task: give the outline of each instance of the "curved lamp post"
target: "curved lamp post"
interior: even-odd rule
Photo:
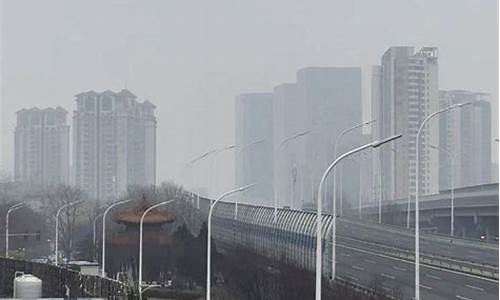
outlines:
[[[410,218],[411,200],[411,196],[410,185],[411,177],[410,166],[408,169],[408,189],[407,187],[408,193],[407,201],[406,220],[406,228],[409,229],[410,227]],[[381,223],[381,204],[382,194],[380,195],[379,204],[379,223]],[[402,153],[393,147],[391,147],[391,151],[392,151],[397,155]],[[395,199],[394,192],[393,194],[393,200]]]
[[[293,135],[284,139],[280,144],[280,149],[284,149],[285,145],[290,142],[296,139],[307,135],[311,133],[311,130],[305,130],[307,131],[300,132]],[[278,201],[278,199],[278,198],[279,195],[274,197],[274,214],[273,219],[275,224],[277,221]],[[292,209],[294,209],[293,205],[292,207],[291,205]]]
[[[103,214],[102,227],[102,253],[101,262],[102,266],[100,267],[102,268],[101,272],[101,276],[104,278],[106,277],[105,268],[105,242],[106,238],[105,234],[106,230],[106,217],[108,212],[114,207],[123,204],[127,203],[133,200],[134,199],[130,199],[126,200],[118,201],[112,204],[107,207]]]
[[[225,147],[216,149],[213,153],[211,160],[209,179],[210,185],[208,189],[208,191],[209,191],[211,187],[214,191],[216,190],[215,187],[216,182],[215,181],[214,170],[215,160],[218,154],[225,151],[226,151],[237,148],[236,147],[236,145],[230,145]]]
[[[316,281],[315,300],[321,300],[321,289],[322,267],[322,191],[323,185],[330,171],[344,158],[370,147],[376,148],[386,143],[400,138],[403,135],[397,135],[384,139],[375,141],[364,145],[349,151],[343,154],[339,157],[327,168],[322,177],[318,188],[317,197],[318,201],[317,205],[316,236]],[[336,259],[335,250],[336,228],[336,210],[334,204],[333,208],[332,223],[332,279],[335,280],[335,257]]]
[[[152,287],[147,287],[143,292],[142,287],[142,281],[143,259],[143,222],[146,215],[153,209],[162,205],[168,204],[176,200],[174,199],[172,200],[168,200],[151,206],[144,211],[141,217],[140,224],[140,229],[139,250],[139,267],[138,274],[139,272],[138,278],[139,298],[142,299],[142,293],[147,289]]]
[[[97,229],[96,228],[98,219],[103,216],[103,213],[102,213],[95,217],[95,218],[93,222],[93,258],[94,262],[97,261],[96,256],[97,249],[96,232]]]
[[[56,217],[56,223],[55,242],[55,264],[58,265],[58,242],[59,234],[58,236],[59,228],[59,215],[64,208],[84,202],[81,200],[79,201],[68,203],[62,206],[57,210]]]
[[[251,147],[265,142],[265,139],[261,139],[256,141],[255,141],[243,146],[237,153],[239,157],[243,151]],[[236,198],[235,204],[234,219],[237,220],[238,210],[238,201]],[[241,160],[241,157],[240,158]]]
[[[420,278],[419,274],[420,264],[419,257],[420,259],[419,242],[419,179],[419,168],[420,170],[419,161],[419,145],[420,135],[422,130],[428,121],[435,116],[439,114],[456,108],[460,108],[466,105],[471,104],[471,102],[453,105],[437,111],[431,114],[424,119],[418,129],[416,139],[416,180],[415,211],[415,296],[415,300],[420,300]]]
[[[337,151],[338,145],[342,137],[348,133],[356,129],[372,123],[376,121],[375,120],[371,120],[369,121],[363,122],[351,127],[344,130],[337,136],[334,146],[334,159],[338,158],[337,157]],[[333,174],[333,206],[337,205],[336,204],[336,172],[334,169]],[[339,210],[340,208],[340,215],[342,215],[342,204],[343,206],[342,193],[340,196]],[[342,184],[342,181],[340,181],[340,184]]]
[[[454,155],[449,151],[443,148],[438,147],[434,145],[430,144],[429,147],[436,150],[446,154],[450,160],[451,164],[451,183],[450,198],[451,202],[450,221],[450,234],[453,238],[454,234],[454,183],[454,179],[455,159],[455,155]]]
[[[257,184],[251,184],[245,186],[234,189],[224,193],[217,198],[210,206],[208,214],[207,223],[207,256],[206,261],[207,259],[206,286],[206,300],[210,300],[210,295],[211,273],[211,220],[213,209],[218,202],[222,199],[230,195],[241,192],[250,188]]]
[[[8,258],[9,244],[9,219],[10,213],[23,207],[24,207],[24,203],[19,203],[9,207],[9,208],[6,215],[6,224],[5,231],[6,229],[5,238],[5,258]]]
[[[197,162],[202,160],[207,157],[211,154],[217,151],[217,149],[212,149],[195,158],[190,161],[189,162],[188,164],[192,166],[192,167],[194,170],[194,166]],[[199,196],[199,192],[197,192],[196,195],[196,208],[198,209],[200,208],[199,203],[200,205]],[[197,174],[194,175],[194,185],[197,186],[198,184],[198,180],[196,180],[200,177],[195,175]]]

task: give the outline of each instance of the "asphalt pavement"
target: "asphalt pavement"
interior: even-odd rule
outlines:
[[[375,284],[389,295],[396,288],[404,295],[404,299],[411,299],[414,295],[414,262],[403,260],[347,245],[340,241],[337,244],[337,275],[344,279],[369,287]],[[426,266],[421,264],[420,275],[420,287],[421,299],[438,300],[450,299],[467,300],[481,300],[498,299],[498,281],[455,271]],[[330,263],[327,258],[326,263]]]
[[[421,253],[445,257],[457,260],[470,262],[498,267],[498,247],[495,245],[487,244],[479,242],[475,243],[469,242],[465,243],[458,240],[450,242],[450,239],[428,235],[421,235],[420,242]],[[341,218],[337,218],[337,236],[355,239],[410,251],[414,251],[414,236],[413,232],[403,229],[399,230],[391,226],[383,226],[385,225],[358,222]]]

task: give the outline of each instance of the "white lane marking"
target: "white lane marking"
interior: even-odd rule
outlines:
[[[484,289],[480,287],[470,285],[466,284],[465,286],[469,288],[477,290],[484,291]]]
[[[396,266],[393,266],[394,269],[400,271],[407,271],[407,269]]]
[[[391,226],[381,226],[377,223],[362,222],[358,222],[351,220],[342,219],[342,220],[337,219],[340,224],[345,223],[349,223],[356,226],[363,227],[373,230],[382,230],[385,232],[391,232],[399,234],[407,237],[414,238],[414,234],[410,231],[403,231],[405,230],[391,228]],[[497,247],[486,245],[488,244],[473,244],[473,245],[469,242],[457,240],[457,244],[463,247],[472,247],[483,250],[484,249],[489,250],[498,251]],[[423,235],[421,243],[429,241],[430,242],[437,242],[447,244],[449,244],[449,239],[435,236]]]
[[[456,295],[456,298],[463,300],[471,300],[473,299],[469,298],[459,295]]]
[[[391,292],[391,288],[387,287],[382,285],[381,288],[389,292],[390,290]]]
[[[420,284],[420,287],[425,289],[432,290],[432,287],[427,286],[422,284]]]
[[[368,259],[365,259],[364,261],[372,264],[376,264],[376,262],[372,260]]]
[[[344,277],[348,279],[355,280],[353,281],[358,281],[360,280],[356,277],[349,275],[344,275],[340,278]]]
[[[483,280],[491,282],[498,284],[498,280],[489,278],[483,277],[476,275],[460,272],[448,269],[441,268],[436,266],[421,264],[421,268],[433,269],[438,271],[451,273],[463,276],[474,278],[479,280]],[[387,259],[395,260],[409,264],[414,267],[414,262],[382,254],[375,252],[370,251],[356,248],[340,244],[336,244],[337,247],[341,247],[352,250],[373,255]]]
[[[383,273],[381,273],[381,276],[394,280],[395,278],[395,276],[390,275]]]
[[[437,280],[441,280],[443,279],[439,277],[431,274],[425,274],[426,277],[432,278]]]
[[[351,267],[356,270],[363,271],[364,269],[364,268],[354,265]]]

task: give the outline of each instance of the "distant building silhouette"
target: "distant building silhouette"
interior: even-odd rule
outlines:
[[[403,138],[388,146],[381,148],[374,157],[375,170],[382,166],[381,178],[375,178],[375,182],[382,182],[383,199],[390,199],[407,198],[409,190],[415,193],[415,165],[416,137],[418,128],[425,117],[439,109],[438,78],[438,62],[437,47],[425,47],[416,52],[413,47],[391,47],[382,55],[381,66],[374,67],[372,77],[372,117],[378,121],[372,126],[374,138],[388,137],[397,134],[403,134]],[[421,133],[420,180],[422,194],[433,194],[438,192],[438,178],[439,174],[438,163],[439,154],[429,148],[429,144],[439,144],[439,122],[436,120],[429,123],[427,129]],[[381,173],[377,170],[374,174]]]
[[[451,111],[440,119],[440,148],[448,151],[455,157],[454,162],[455,187],[464,187],[488,183],[492,182],[491,170],[492,166],[491,153],[491,149],[493,141],[491,137],[491,97],[489,94],[479,93],[463,90],[453,90],[451,91],[440,91],[440,104],[443,108],[450,105],[468,102],[473,102],[473,104],[463,109]],[[451,186],[451,162],[449,157],[446,153],[440,152],[440,189],[449,189]]]
[[[272,93],[250,93],[237,96],[236,101],[236,126],[235,130],[236,152],[235,156],[236,158],[236,185],[239,186],[255,183],[258,185],[236,197],[242,197],[246,203],[260,205],[271,205],[273,201],[273,112]]]
[[[310,207],[311,202],[315,204],[318,185],[322,175],[329,163],[334,162],[333,149],[336,137],[344,130],[360,123],[362,119],[361,96],[361,69],[356,67],[309,67],[298,70],[296,83],[283,84],[274,88],[274,125],[275,177],[274,181],[276,197],[280,206],[289,206],[293,208]],[[359,161],[352,161],[344,170],[343,191],[338,184],[337,194],[344,196],[344,206],[357,205],[359,189]],[[339,146],[338,154],[343,153],[361,142],[361,129],[344,136]],[[330,211],[332,207],[333,190],[332,185],[334,176],[330,176],[327,186],[327,198],[323,203]],[[305,132],[305,135],[293,139],[289,138]],[[341,164],[336,169],[340,173]]]
[[[60,107],[41,109],[37,108],[23,109],[17,112],[17,125],[15,129],[15,180],[29,184],[38,187],[68,183],[69,179],[69,127],[66,122],[67,111]]]
[[[303,137],[298,137],[294,140],[289,140],[296,135],[304,131],[302,122],[302,112],[299,108],[299,99],[297,93],[297,85],[294,83],[286,83],[275,87],[273,94],[273,122],[274,154],[274,197],[278,198],[280,206],[289,206],[295,208],[300,208],[302,201],[301,187],[299,183],[303,181],[303,166],[298,164],[304,163],[301,158],[304,157],[304,147],[299,147],[303,141]]]
[[[73,115],[74,171],[75,184],[79,187],[88,192],[90,196],[102,201],[112,200],[124,193],[129,185],[150,185],[156,183],[156,118],[154,114],[155,107],[150,101],[138,102],[136,96],[128,90],[124,89],[117,93],[110,91],[99,93],[92,91],[76,94],[77,107]]]
[[[362,122],[361,68],[357,67],[309,67],[297,71],[297,91],[300,103],[299,109],[303,117],[301,122],[303,130],[311,131],[297,146],[301,147],[297,151],[304,154],[299,165],[304,166],[301,186],[302,202],[316,202],[318,185],[324,171],[335,158],[333,153],[335,141],[342,131]],[[340,198],[342,197],[343,208],[357,205],[359,189],[359,161],[351,161],[350,165],[345,161],[336,167],[337,177],[337,207],[340,208]],[[362,128],[344,136],[338,146],[337,156],[361,144]],[[333,176],[330,175],[325,189],[327,196],[324,203],[328,209],[327,213],[332,213],[333,189]]]

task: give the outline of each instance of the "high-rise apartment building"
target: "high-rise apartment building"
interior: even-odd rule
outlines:
[[[452,166],[454,171],[455,187],[463,187],[488,183],[492,182],[491,173],[491,149],[492,145],[491,130],[491,108],[490,106],[491,98],[490,94],[472,92],[463,90],[454,90],[450,91],[440,91],[440,104],[442,108],[451,105],[462,103],[472,102],[471,105],[466,106],[462,109],[450,111],[440,118],[440,137],[439,146],[442,150],[439,155],[440,159],[440,178],[439,176],[440,189],[449,189],[451,186]],[[453,167],[451,164],[452,158],[449,156],[453,156]]]
[[[438,78],[438,62],[437,47],[425,47],[416,52],[413,47],[390,47],[382,57],[381,65],[373,68],[372,89],[372,108],[376,115],[377,123],[373,132],[375,137],[386,137],[397,134],[403,134],[403,138],[394,143],[383,146],[375,157],[378,165],[382,166],[381,178],[377,180],[382,183],[382,199],[393,199],[406,198],[409,192],[415,193],[415,171],[416,137],[419,126],[426,116],[439,109]],[[430,194],[438,192],[438,178],[439,174],[438,163],[439,155],[429,145],[439,143],[439,122],[435,120],[429,123],[421,134],[420,147],[420,188],[421,194]]]
[[[244,192],[241,196],[246,203],[260,205],[272,205],[274,192],[273,191],[273,94],[269,93],[250,93],[246,94],[242,94],[236,97],[236,122],[235,135],[236,147],[235,162],[236,185],[241,186],[256,183],[256,186]]]
[[[136,96],[128,90],[124,89],[117,93],[108,90],[102,93],[92,91],[81,93],[75,96],[77,105],[73,118],[74,168],[76,185],[84,190],[92,197],[100,201],[112,200],[122,195],[130,185],[151,185],[156,183],[156,118],[154,114],[155,107],[150,101],[138,102]]]
[[[15,131],[15,180],[29,184],[38,187],[42,187],[68,183],[69,177],[69,127],[66,122],[67,111],[60,107],[41,109],[37,108],[23,109],[17,112],[17,125]]]

